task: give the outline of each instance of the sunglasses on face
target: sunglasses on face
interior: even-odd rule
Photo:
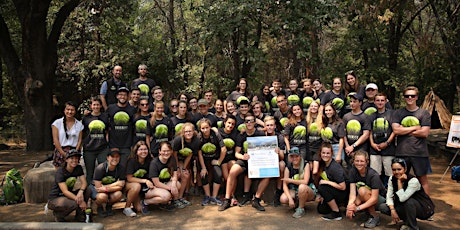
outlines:
[[[245,123],[252,123],[256,120],[252,119],[247,119],[249,120],[245,120]]]
[[[148,104],[140,104],[140,106],[148,106]]]
[[[178,105],[171,105],[171,107],[178,107]]]
[[[413,98],[417,97],[417,95],[404,95],[404,98]]]

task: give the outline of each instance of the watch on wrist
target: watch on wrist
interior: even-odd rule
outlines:
[[[355,148],[358,146],[355,144],[353,144],[352,147]]]

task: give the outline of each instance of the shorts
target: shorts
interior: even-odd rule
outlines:
[[[242,160],[238,160],[234,163],[240,166],[247,175],[248,171],[247,161]]]
[[[96,200],[96,197],[98,193],[94,185],[92,184],[90,184],[89,187],[91,190],[91,199]]]
[[[407,172],[408,172],[413,168],[414,173],[417,177],[420,176],[422,176],[433,173],[432,172],[431,165],[429,159],[429,157],[402,157],[405,159],[407,166]]]
[[[339,152],[339,144],[332,144],[333,154],[333,158],[331,158],[335,160],[338,152]],[[345,158],[345,152],[346,151],[342,150],[341,160],[343,161]]]
[[[57,149],[55,149],[53,154],[53,158],[52,163],[55,167],[59,167],[66,161],[65,156],[62,156]],[[60,148],[67,154],[71,149],[75,149],[75,147],[68,146],[64,146]]]
[[[382,172],[382,166],[383,164],[384,173],[386,176],[390,176],[392,175],[391,162],[395,157],[393,156],[388,156],[374,155],[370,155],[370,167],[379,173],[380,176]]]

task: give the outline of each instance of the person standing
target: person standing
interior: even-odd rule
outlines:
[[[100,89],[100,99],[101,99],[104,110],[107,110],[108,106],[109,105],[117,102],[117,97],[118,91],[120,87],[127,87],[126,83],[122,81],[121,76],[122,78],[122,68],[120,65],[117,65],[113,68],[112,73],[112,78],[103,82]]]
[[[117,97],[118,101],[116,104],[112,104],[108,106],[107,111],[110,126],[108,139],[110,148],[118,148],[121,156],[120,164],[126,166],[127,159],[130,153],[130,149],[132,145],[134,130],[134,116],[136,111],[133,107],[128,104],[128,100],[129,90],[125,87],[121,87],[118,91]]]
[[[55,120],[51,125],[52,129],[52,133],[53,143],[55,147],[53,158],[53,164],[57,170],[65,161],[66,153],[67,152],[72,149],[81,150],[83,124],[75,118],[76,110],[77,106],[72,102],[66,102],[64,110],[64,116],[61,118]]]
[[[146,65],[141,63],[138,67],[138,72],[139,76],[138,78],[133,80],[131,84],[131,89],[139,88],[140,90],[140,99],[148,99],[151,104],[153,100],[152,94],[150,94],[150,90],[154,88],[156,85],[155,81],[152,79],[147,77],[148,73],[148,69]]]
[[[398,136],[397,141],[395,156],[402,158],[406,161],[408,173],[412,167],[415,174],[425,191],[429,196],[430,192],[427,175],[433,172],[432,171],[429,159],[429,155],[426,138],[428,137],[431,125],[431,116],[428,111],[417,106],[416,102],[418,98],[418,87],[410,86],[404,90],[404,98],[406,106],[394,112],[394,119],[392,124],[393,132]]]

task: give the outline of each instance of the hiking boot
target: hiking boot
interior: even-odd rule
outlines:
[[[99,217],[104,218],[108,216],[107,212],[102,208],[104,207],[97,207],[97,212]]]
[[[107,215],[109,216],[113,216],[114,214],[112,207],[112,205],[111,204],[107,204],[106,207]]]
[[[324,216],[322,216],[322,219],[325,220],[329,221],[332,220],[341,220],[342,218],[341,214],[339,213],[341,212],[336,212],[332,211],[332,212]]]
[[[367,228],[373,228],[379,225],[380,224],[379,217],[379,216],[374,217],[372,216],[364,223],[364,227]]]
[[[281,205],[280,199],[282,192],[279,191],[281,190],[276,189],[275,192],[274,200],[273,203],[274,207],[277,207]]]
[[[296,207],[295,212],[292,216],[294,218],[299,218],[305,215],[305,211],[304,208],[297,208]]]
[[[137,214],[130,208],[124,208],[123,213],[124,214],[128,217],[135,217]]]
[[[192,204],[192,203],[184,198],[181,198],[178,200],[186,206],[191,206]]]
[[[141,213],[144,215],[146,215],[150,213],[149,208],[149,206],[148,205],[144,203],[144,200],[140,200],[141,209]]]
[[[179,200],[175,200],[171,203],[173,204],[175,208],[182,209],[186,207],[186,205]]]
[[[76,211],[75,218],[73,219],[77,222],[85,222],[86,217],[85,216],[85,212],[79,208],[77,208]]]
[[[265,208],[262,206],[261,205],[259,200],[255,199],[252,201],[252,207],[253,207],[259,211],[265,211]]]
[[[166,211],[171,212],[175,210],[175,206],[171,204],[162,204],[158,206],[160,207],[159,208],[162,210]]]
[[[208,196],[204,196],[203,200],[201,204],[203,206],[204,206],[208,205],[210,201],[210,197]]]
[[[249,195],[243,195],[243,200],[238,204],[241,208],[242,207],[250,203],[252,199],[251,198]]]
[[[210,197],[209,200],[210,198],[210,203],[213,204],[222,205],[222,201],[215,197]]]
[[[222,205],[219,206],[218,211],[223,211],[229,208],[231,206],[230,202],[232,201],[229,199],[225,199],[222,204]]]

